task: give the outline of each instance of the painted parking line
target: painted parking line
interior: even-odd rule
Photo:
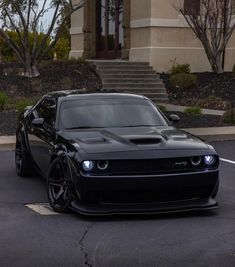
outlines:
[[[31,204],[26,204],[25,206],[37,213],[41,215],[46,215],[44,216],[53,215],[59,215],[62,213],[58,213],[53,210],[50,206],[49,203],[35,203]]]
[[[221,161],[232,164],[235,164],[235,161],[230,160],[222,158],[220,158]]]

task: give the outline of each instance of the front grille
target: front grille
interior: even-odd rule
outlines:
[[[113,160],[109,161],[108,168],[104,171],[100,170],[96,167],[92,172],[93,175],[107,175],[111,176],[124,175],[145,175],[160,174],[183,173],[201,171],[205,170],[205,166],[202,164],[196,167],[191,164],[191,158],[168,158],[164,159],[160,159],[128,160]]]
[[[170,202],[193,199],[197,199],[204,198],[209,196],[211,192],[211,188],[207,187],[202,188],[182,187],[183,188],[167,189],[168,190],[161,189],[161,191],[150,191],[136,192],[130,191],[122,192],[124,191],[116,192],[118,191],[100,193],[99,202],[101,204],[118,204],[116,205],[125,204],[147,204],[165,202]]]
[[[180,158],[182,159],[161,159],[139,160],[128,160],[114,161],[110,162],[110,170],[114,174],[118,175],[119,174],[146,174],[163,173],[168,172],[166,173],[171,173],[171,171],[180,171],[178,172],[187,171],[192,171],[192,168],[190,168],[190,164],[189,160],[184,158],[184,159]],[[188,164],[183,166],[178,165],[178,166],[174,165],[178,162],[184,162]]]

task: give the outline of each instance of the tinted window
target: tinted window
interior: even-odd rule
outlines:
[[[125,100],[115,99],[117,100],[109,99],[105,99],[103,100],[97,99],[93,100],[76,100],[66,101],[62,103],[60,111],[60,127],[64,129],[75,128],[81,128],[100,127],[104,128],[115,127],[125,127],[148,126],[164,126],[168,124],[166,122],[154,105],[150,102],[146,100]]]
[[[53,126],[55,121],[56,107],[56,105],[54,99],[53,99],[47,98],[49,99],[45,99],[40,103],[39,103],[35,109],[35,117],[40,118],[44,118],[45,123],[50,125]]]

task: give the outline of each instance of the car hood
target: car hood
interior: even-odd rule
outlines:
[[[208,145],[201,140],[184,131],[176,129],[172,127],[134,127],[132,128],[129,127],[125,128],[116,128],[94,129],[70,130],[62,133],[63,137],[82,148],[87,153],[97,153],[120,152],[136,151],[157,150],[208,150]]]

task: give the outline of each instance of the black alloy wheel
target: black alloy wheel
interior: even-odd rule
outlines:
[[[63,213],[68,211],[69,206],[70,202],[74,199],[73,188],[73,184],[70,171],[66,158],[64,159],[60,158],[56,158],[52,163],[50,167],[49,173],[47,181],[47,191],[49,202],[51,206],[56,212]]]
[[[32,162],[31,159],[27,153],[23,142],[21,133],[18,133],[16,137],[15,156],[15,162],[16,172],[18,176],[25,177],[29,176],[34,174],[32,166]]]

